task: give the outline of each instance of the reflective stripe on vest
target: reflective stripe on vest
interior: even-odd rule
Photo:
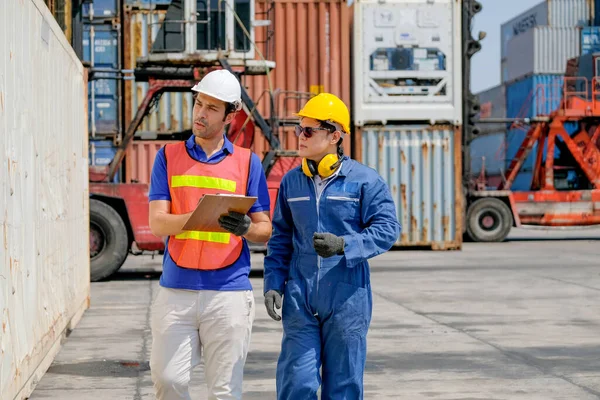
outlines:
[[[218,189],[230,192],[236,192],[236,182],[231,180],[204,176],[200,176],[180,175],[171,177],[171,187],[175,188],[178,187],[193,187],[209,189]]]
[[[204,241],[218,243],[229,243],[230,239],[230,233],[213,232],[193,231],[184,231],[184,232],[175,236],[176,239],[184,239]]]
[[[171,199],[171,214],[184,214],[193,211],[201,198],[205,194],[229,193],[246,195],[250,167],[251,151],[234,145],[234,152],[228,155],[221,161],[215,164],[204,163],[193,160],[188,154],[185,141],[174,144],[165,145],[165,154]],[[170,236],[168,244],[169,254],[178,267],[205,270],[214,270],[224,268],[233,264],[239,257],[243,249],[243,238],[226,232],[185,231],[175,236]]]

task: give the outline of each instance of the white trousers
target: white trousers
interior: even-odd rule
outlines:
[[[253,291],[192,291],[160,287],[152,307],[151,326],[153,339],[150,366],[157,400],[191,399],[188,388],[192,371],[200,362],[203,353],[205,364],[205,376],[210,400],[242,399],[242,389],[243,371],[249,347],[251,332],[255,314]]]

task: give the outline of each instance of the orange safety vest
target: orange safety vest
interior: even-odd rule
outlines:
[[[171,199],[171,214],[184,214],[194,210],[202,196],[206,194],[235,194],[246,195],[250,168],[251,150],[234,145],[234,152],[215,164],[204,163],[196,161],[187,153],[186,142],[165,145],[165,154]],[[214,270],[224,268],[233,264],[240,257],[243,247],[243,238],[229,233],[194,231],[185,231],[175,236],[170,236],[168,244],[168,250],[171,257],[177,265],[184,268],[204,270]]]

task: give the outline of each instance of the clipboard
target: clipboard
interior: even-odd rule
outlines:
[[[210,232],[227,232],[218,224],[218,220],[221,215],[226,214],[230,211],[238,212],[246,215],[258,197],[222,194],[207,194],[202,197],[193,213],[184,226],[182,230],[188,230]]]

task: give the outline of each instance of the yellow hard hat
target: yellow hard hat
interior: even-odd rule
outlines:
[[[336,96],[330,93],[320,93],[309,100],[299,112],[293,115],[301,117],[305,117],[327,122],[327,121],[337,123],[343,129],[344,133],[349,134],[350,132],[350,115],[347,106]]]

